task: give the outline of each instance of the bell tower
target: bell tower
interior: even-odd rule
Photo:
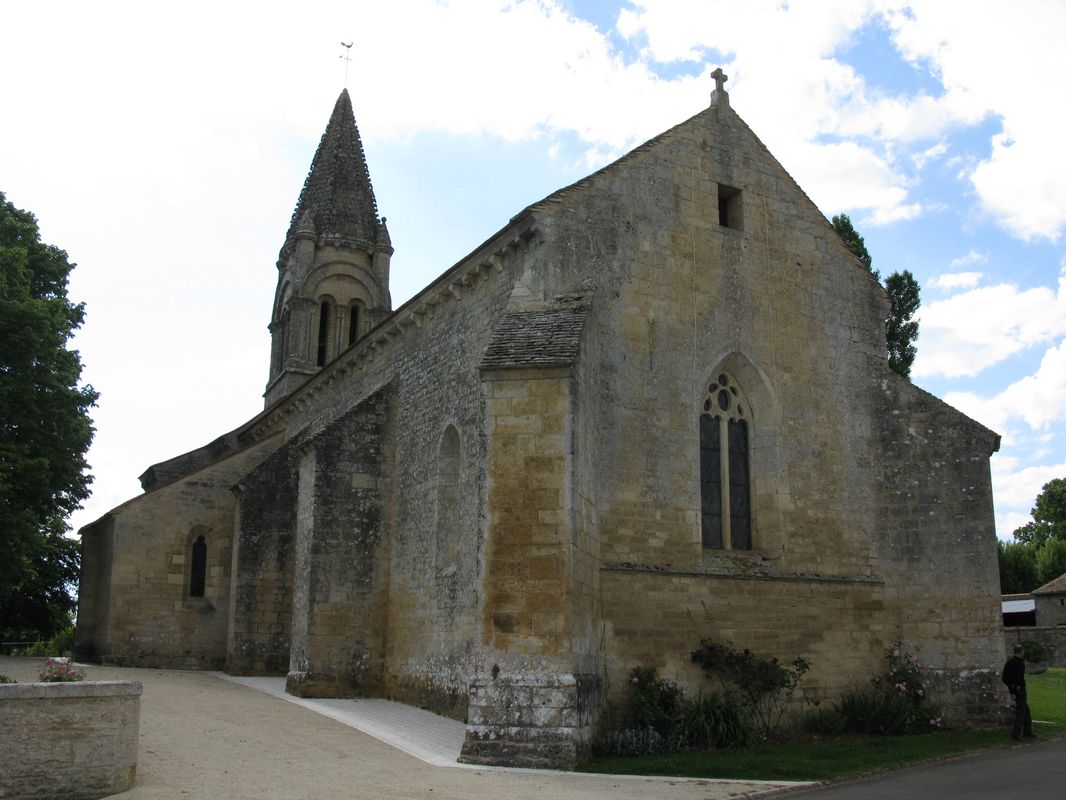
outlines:
[[[320,142],[298,200],[277,262],[278,280],[269,329],[271,333],[271,354],[269,378],[264,397],[267,408],[286,396],[360,338],[390,312],[389,271],[393,249],[384,217],[380,218],[348,90],[342,90]]]

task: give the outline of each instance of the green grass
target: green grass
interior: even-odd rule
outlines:
[[[950,756],[991,747],[1010,745],[1008,728],[996,731],[952,730],[911,736],[863,736],[805,737],[792,742],[767,744],[740,750],[716,750],[634,758],[596,758],[578,766],[579,771],[614,774],[663,775],[689,777],[777,780],[825,780],[902,767],[921,760]],[[1037,735],[1052,736],[1066,733],[1066,669],[1050,669],[1045,674],[1028,677],[1029,700],[1035,719],[1045,722],[1036,726]]]
[[[1036,730],[1038,734],[1044,732],[1066,732],[1066,669],[1053,668],[1040,675],[1028,676],[1026,681],[1029,703],[1034,719],[1051,723],[1050,725],[1038,725]]]

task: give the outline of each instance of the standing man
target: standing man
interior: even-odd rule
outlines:
[[[1034,738],[1031,713],[1027,701],[1025,678],[1024,648],[1022,644],[1018,643],[1013,646],[1013,656],[1005,663],[1002,674],[1002,681],[1008,688],[1016,703],[1014,721],[1011,738],[1019,741],[1023,735],[1027,738]]]

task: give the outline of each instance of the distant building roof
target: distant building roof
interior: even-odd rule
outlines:
[[[1035,600],[1031,599],[1011,600],[1002,600],[1002,614],[1035,612]]]
[[[1053,594],[1066,593],[1066,572],[1058,577],[1038,588],[1033,590],[1032,594]]]

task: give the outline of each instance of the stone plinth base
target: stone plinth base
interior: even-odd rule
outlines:
[[[599,699],[599,681],[592,675],[528,675],[487,677],[476,680],[470,686],[467,732],[459,760],[464,763],[533,768],[571,769],[588,753],[592,731],[593,715]]]
[[[298,697],[311,698],[339,698],[352,697],[358,694],[351,681],[340,680],[336,675],[306,671],[289,671],[286,676],[286,685],[285,689],[288,694]]]
[[[88,800],[127,791],[134,786],[138,756],[139,712],[142,683],[129,681],[102,681],[98,682],[0,684],[0,729],[3,733],[3,745],[0,749],[0,798]]]
[[[940,706],[945,724],[975,727],[1001,727],[1009,716],[1009,696],[1001,682],[999,672],[990,668],[957,671],[926,669],[925,677],[931,700]]]

